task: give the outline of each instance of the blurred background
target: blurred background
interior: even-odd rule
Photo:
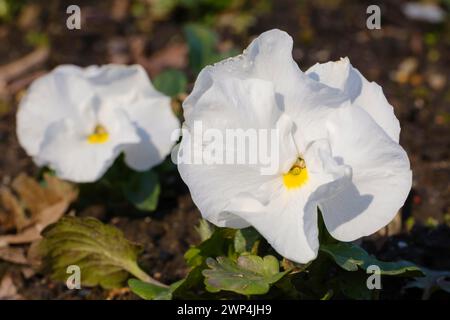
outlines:
[[[317,62],[324,62],[348,56],[352,64],[368,79],[381,85],[401,124],[401,143],[408,153],[413,171],[413,188],[405,206],[393,225],[379,234],[383,241],[366,243],[369,249],[388,259],[403,257],[437,268],[450,268],[450,114],[450,35],[449,0],[423,1],[409,1],[277,0],[149,0],[62,1],[0,0],[0,184],[7,185],[22,172],[35,175],[39,171],[18,144],[15,132],[15,115],[18,102],[30,83],[59,64],[74,64],[82,66],[112,63],[141,64],[152,79],[170,70],[165,81],[178,86],[174,91],[174,109],[179,113],[180,103],[192,87],[198,72],[203,66],[240,52],[261,32],[274,28],[285,30],[295,39],[293,55],[303,72]],[[199,241],[193,227],[200,215],[192,202],[186,188],[178,177],[171,177],[176,180],[162,200],[156,213],[146,217],[112,216],[100,199],[94,204],[82,208],[79,215],[92,215],[116,225],[130,238],[145,244],[144,263],[157,279],[172,281],[180,278],[187,272],[183,262],[183,254],[189,244]],[[65,291],[45,277],[32,274],[28,278],[22,274],[15,279],[18,294],[27,298],[78,298],[107,297],[100,289],[84,289],[75,293]],[[74,4],[81,8],[81,30],[70,30],[66,27],[67,7]],[[381,29],[368,30],[366,8],[374,3],[381,8]],[[406,251],[399,244],[402,240],[410,246]],[[182,71],[187,77],[178,78],[176,70]],[[0,273],[7,268],[0,260]]]

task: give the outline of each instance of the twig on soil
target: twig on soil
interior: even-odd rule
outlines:
[[[106,298],[106,300],[112,300],[117,298],[118,297],[122,296],[131,292],[132,291],[128,288],[116,288],[118,289],[113,289],[110,291],[109,292]]]
[[[13,95],[17,93],[27,87],[31,82],[47,73],[47,71],[43,70],[39,70],[16,80],[10,83],[7,87],[8,92]]]
[[[31,69],[40,65],[46,62],[49,56],[50,52],[48,48],[39,48],[24,57],[5,65],[0,66],[0,82],[6,83],[11,81],[26,73]]]
[[[24,250],[23,248],[11,247],[2,247],[4,248],[0,248],[0,259],[3,260],[16,264],[26,265],[28,264],[28,260],[25,255]]]

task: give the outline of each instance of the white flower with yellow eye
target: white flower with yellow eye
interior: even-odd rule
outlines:
[[[20,143],[38,165],[46,165],[53,169],[59,177],[76,182],[91,182],[100,178],[106,171],[120,153],[124,152],[126,164],[134,170],[145,171],[158,164],[169,154],[173,144],[170,138],[171,133],[179,127],[179,122],[171,110],[169,98],[155,90],[143,68],[137,65],[132,66],[110,65],[82,68],[70,65],[63,65],[35,81],[30,87],[27,93],[20,103],[17,115],[17,134]]]
[[[292,38],[286,33],[279,30],[272,30],[259,35],[241,55],[204,68],[198,77],[193,91],[183,104],[185,120],[184,127],[191,134],[196,122],[202,122],[203,130],[214,129],[224,133],[227,129],[276,128],[279,133],[278,169],[271,175],[262,174],[257,164],[199,164],[180,161],[178,165],[181,176],[188,186],[194,201],[206,219],[219,226],[236,228],[255,227],[281,255],[296,262],[305,263],[315,258],[318,252],[318,207],[322,213],[326,227],[333,237],[342,241],[351,241],[375,232],[390,222],[404,202],[410,190],[412,177],[408,157],[399,143],[399,124],[379,85],[367,81],[347,60],[315,65],[304,74],[292,58]],[[179,156],[192,147],[192,134],[183,137],[180,147]]]

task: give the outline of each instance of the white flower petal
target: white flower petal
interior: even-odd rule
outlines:
[[[74,117],[78,116],[83,110],[89,100],[92,99],[94,93],[92,88],[86,80],[79,76],[78,72],[79,68],[72,66],[63,66],[57,68],[52,72],[40,78],[33,82],[19,106],[17,114],[17,135],[20,143],[29,155],[33,156],[37,155],[40,146],[43,141],[46,128],[52,123],[65,118]],[[67,69],[76,70],[76,73],[70,73]]]
[[[117,109],[103,111],[101,117],[108,126],[109,139],[105,143],[91,144],[87,141],[87,137],[84,131],[80,129],[77,122],[70,119],[61,120],[54,123],[48,127],[40,150],[36,157],[39,163],[47,164],[51,168],[55,170],[57,175],[63,179],[75,182],[92,182],[98,179],[103,175],[123,149],[123,145],[138,143],[140,139],[125,113]]]
[[[296,156],[296,151],[294,143],[286,137],[292,130],[292,122],[281,116],[281,112],[277,109],[273,87],[269,82],[256,79],[243,80],[221,79],[213,83],[201,97],[197,100],[192,112],[187,114],[185,126],[190,131],[190,135],[184,135],[181,144],[180,153],[195,153],[189,148],[203,146],[202,141],[197,141],[195,135],[195,121],[200,120],[204,131],[211,129],[217,130],[225,138],[227,129],[279,129],[283,140],[283,151],[280,156],[278,170],[288,161],[292,161],[292,155]],[[243,227],[249,225],[234,215],[223,211],[231,199],[240,193],[246,192],[251,193],[257,190],[261,184],[269,180],[271,176],[261,174],[262,164],[258,163],[251,164],[247,163],[243,164],[230,163],[226,164],[190,164],[180,160],[178,167],[181,176],[189,188],[193,199],[204,217],[215,224],[222,226]],[[226,148],[226,142],[222,144],[224,161],[227,154],[235,151],[249,154],[248,143],[241,148],[231,150]]]
[[[230,200],[234,198],[238,193],[242,192],[255,190],[260,185],[265,182],[267,177],[263,176],[258,172],[249,168],[239,166],[213,165],[193,165],[179,164],[178,167],[181,176],[189,188],[193,200],[199,209],[203,217],[216,225],[223,227],[243,228],[250,225],[241,219],[237,219],[235,215],[225,212],[224,209]]]
[[[84,71],[85,76],[95,89],[97,95],[101,97],[103,105],[116,107],[125,111],[137,127],[141,142],[137,145],[133,144],[125,147],[125,162],[132,168],[139,171],[145,171],[162,162],[166,156],[170,153],[175,141],[171,141],[171,135],[173,131],[179,129],[180,125],[178,120],[171,110],[170,99],[156,90],[151,83],[144,69],[140,65],[126,66],[112,64],[99,67],[95,66],[88,67]]]
[[[373,120],[364,110],[356,106],[349,105],[342,108],[327,120],[330,135],[329,139],[334,159],[352,168],[352,184],[330,198],[319,201],[327,228],[334,237],[342,241],[350,241],[374,233],[389,223],[404,203],[411,187],[412,177],[408,158],[403,148],[392,140]]]
[[[285,31],[274,29],[263,33],[250,44],[243,54],[234,57],[205,68],[200,72],[192,92],[183,104],[185,118],[189,118],[189,115],[200,98],[215,82],[221,79],[260,79],[271,82],[275,91],[275,96],[278,108],[294,119],[297,125],[297,134],[302,136],[304,141],[312,141],[316,139],[326,138],[326,129],[322,124],[327,115],[349,98],[339,92],[340,91],[313,80],[304,74],[298,67],[292,56],[293,40]]]
[[[271,82],[258,79],[244,79],[225,77],[219,77],[206,87],[202,86],[202,80],[196,86],[198,91],[202,91],[202,95],[194,99],[188,97],[183,105],[186,124],[191,127],[196,119],[201,119],[208,127],[223,129],[240,128],[244,129],[251,128],[265,128],[273,126],[282,112],[277,106],[274,88]],[[199,76],[200,80],[203,76]]]
[[[269,81],[273,83],[276,92],[281,88],[286,87],[290,88],[294,87],[297,79],[302,74],[292,57],[292,52],[293,42],[291,37],[285,32],[275,29],[263,33],[250,44],[243,54],[222,61],[211,66],[208,66],[200,72],[193,90],[183,105],[187,114],[197,101],[211,86],[213,82],[221,78],[232,78],[243,79],[254,78]]]
[[[55,137],[45,135],[49,127],[54,125],[67,134],[68,127],[59,123],[74,123],[80,136],[87,137],[97,125],[103,125],[112,138],[117,127],[121,130],[125,127],[131,128],[116,134],[124,136],[116,139],[117,144],[131,143],[121,146],[120,150],[126,150],[126,163],[135,170],[146,170],[159,163],[166,157],[174,143],[170,139],[172,131],[179,128],[178,120],[171,111],[169,98],[155,90],[143,68],[137,65],[131,66],[114,65],[94,66],[83,68],[71,65],[63,65],[33,83],[21,103],[17,116],[17,133],[20,142],[29,155],[33,156],[38,166],[50,163],[54,166],[64,165],[61,158],[52,159],[43,153],[42,148],[63,147]],[[90,180],[93,174],[88,173],[80,176],[81,180]],[[69,175],[73,181],[79,180],[73,174]],[[139,138],[134,132],[138,130]],[[105,149],[106,145],[98,148]],[[131,138],[129,132],[133,133]],[[127,123],[123,123],[124,118]],[[53,150],[53,155],[57,152]]]
[[[180,123],[172,111],[170,102],[170,98],[163,96],[143,99],[137,103],[129,105],[125,110],[138,128],[138,133],[141,139],[140,143],[136,145],[130,145],[125,147],[125,160],[128,166],[139,171],[144,171],[162,162],[169,153],[176,141],[171,141],[172,133],[180,128]]]
[[[374,82],[370,82],[355,68],[351,65],[348,58],[344,58],[339,61],[320,64],[316,64],[305,72],[313,79],[334,88],[340,89],[344,94],[348,96],[354,104],[361,106],[364,110],[368,112],[378,125],[383,128],[386,132],[395,142],[399,142],[400,128],[399,122],[394,113],[393,107],[389,104],[380,86]]]
[[[317,208],[317,203],[324,199],[332,198],[337,194],[348,187],[351,183],[352,175],[352,168],[349,166],[338,162],[332,155],[331,147],[328,140],[322,139],[324,140],[318,140],[308,145],[303,155],[308,172],[309,178],[308,184],[304,186],[308,188],[311,195],[308,199],[311,204],[315,203]]]
[[[300,263],[306,263],[316,258],[319,246],[317,219],[317,210],[315,205],[308,202],[309,191],[301,188],[286,192],[285,188],[280,178],[267,183],[271,185],[264,187],[271,192],[265,192],[271,197],[265,203],[248,194],[242,194],[232,200],[226,210],[246,220],[250,224],[257,229],[277,252],[288,259]]]
[[[218,129],[222,132],[231,128],[281,128],[282,149],[279,169],[275,175],[261,176],[256,165],[232,165],[178,164],[180,174],[190,189],[194,201],[205,218],[220,226],[239,227],[253,225],[279,253],[292,260],[305,263],[316,257],[318,248],[317,207],[322,210],[326,226],[337,239],[349,241],[376,231],[388,223],[405,200],[411,186],[411,173],[407,156],[398,143],[399,126],[391,108],[378,85],[369,82],[348,63],[315,66],[308,76],[302,73],[292,58],[292,38],[280,30],[271,30],[256,38],[241,55],[205,68],[199,75],[192,93],[184,102],[185,128],[191,130],[200,119],[204,127]],[[296,162],[298,156],[305,160],[308,180],[298,188],[284,186],[283,174]],[[192,139],[184,135],[179,154],[184,154]]]
[[[143,67],[139,65],[126,66],[126,65],[109,64],[101,66],[93,66],[83,69],[84,76],[91,84],[94,87],[97,94],[107,101],[112,101],[113,104],[122,105],[126,109],[129,104],[144,98],[160,98],[165,96],[154,88]]]

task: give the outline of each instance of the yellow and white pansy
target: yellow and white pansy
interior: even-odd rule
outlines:
[[[375,232],[389,223],[403,204],[411,188],[412,176],[407,155],[399,143],[399,123],[379,86],[366,80],[350,63],[348,59],[316,65],[303,74],[292,57],[293,40],[286,32],[271,29],[257,37],[241,55],[204,68],[199,75],[192,92],[183,104],[185,121],[184,130],[191,134],[194,123],[200,121],[205,130],[212,129],[224,132],[229,128],[252,129],[277,129],[279,133],[278,169],[271,174],[263,174],[258,164],[244,164],[190,163],[179,159],[178,169],[203,217],[219,226],[236,228],[255,227],[281,255],[296,262],[305,263],[314,259],[318,252],[318,208],[322,213],[326,227],[332,236],[341,241],[351,241]],[[179,156],[192,147],[192,135],[186,135],[180,144]]]
[[[126,164],[134,170],[145,171],[158,164],[169,154],[173,145],[170,136],[173,131],[179,128],[179,121],[172,112],[170,105],[170,99],[154,89],[144,69],[138,65],[128,66],[116,65],[94,66],[83,68],[71,65],[63,65],[33,82],[20,104],[17,114],[17,134],[20,143],[38,165],[46,165],[53,169],[59,177],[76,182],[94,182],[102,176],[120,153],[124,152]]]

